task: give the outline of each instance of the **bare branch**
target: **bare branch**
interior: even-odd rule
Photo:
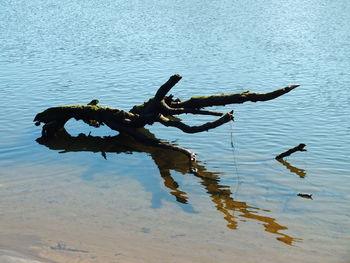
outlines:
[[[174,86],[181,80],[182,76],[178,74],[171,76],[168,81],[161,86],[158,90],[154,97],[155,102],[159,102],[163,99],[173,86]]]
[[[193,97],[188,100],[180,102],[173,101],[169,107],[176,108],[201,108],[215,106],[223,106],[229,104],[240,104],[249,101],[254,102],[271,100],[285,94],[299,86],[300,85],[295,84],[297,85],[293,85],[267,93],[255,93],[247,91],[240,93],[216,95],[197,97]]]
[[[191,109],[185,109],[189,111],[184,113],[188,113],[195,114],[204,115],[220,116],[222,116],[224,115],[224,113],[212,111],[203,110]]]
[[[166,100],[162,100],[159,104],[161,108],[161,112],[164,114],[174,115],[185,114],[196,114],[205,115],[222,116],[223,114],[223,113],[212,111],[200,110],[192,108],[173,108],[168,105],[165,101]]]
[[[275,159],[280,160],[278,159],[283,159],[283,158],[288,156],[297,151],[307,151],[307,150],[303,148],[307,145],[304,144],[302,143],[297,146],[288,150],[287,151],[282,153],[275,157]]]
[[[233,111],[227,113],[220,118],[212,122],[208,122],[202,125],[198,126],[190,126],[183,123],[179,121],[173,121],[167,118],[161,114],[158,117],[158,121],[165,126],[169,127],[169,126],[178,128],[184,132],[189,133],[196,133],[209,130],[215,128],[228,122],[232,120],[233,120]]]

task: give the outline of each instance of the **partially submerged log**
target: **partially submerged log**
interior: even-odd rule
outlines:
[[[194,154],[183,148],[161,142],[157,139],[151,138],[139,132],[139,129],[157,122],[168,127],[174,127],[186,133],[196,133],[210,130],[222,125],[234,119],[232,111],[226,113],[204,110],[205,107],[220,106],[224,106],[230,104],[239,104],[249,101],[254,102],[271,100],[285,94],[300,85],[293,85],[267,93],[255,93],[248,91],[238,93],[197,97],[193,97],[188,100],[182,101],[178,99],[174,99],[172,95],[167,95],[170,91],[182,77],[178,74],[170,77],[168,81],[161,86],[153,97],[141,105],[136,105],[129,112],[114,108],[98,106],[99,101],[95,99],[86,105],[82,105],[62,106],[49,108],[35,116],[34,121],[36,125],[44,124],[42,128],[42,137],[53,137],[59,131],[63,130],[66,122],[72,118],[78,120],[82,120],[89,125],[96,127],[103,125],[107,126],[113,130],[130,135],[136,139],[144,142],[161,145],[186,154],[190,160],[194,161]],[[220,116],[216,120],[197,126],[191,126],[184,123],[177,116],[182,114],[207,115]]]

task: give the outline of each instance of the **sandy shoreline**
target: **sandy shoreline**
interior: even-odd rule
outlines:
[[[0,262],[3,263],[49,263],[49,261],[44,261],[40,259],[41,260],[33,259],[31,256],[22,254],[15,251],[0,249]]]

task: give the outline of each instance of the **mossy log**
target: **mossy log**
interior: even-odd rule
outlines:
[[[130,135],[141,141],[145,141],[156,144],[162,143],[139,132],[139,129],[157,122],[168,127],[175,127],[186,133],[196,133],[210,130],[222,125],[234,119],[232,111],[226,113],[204,110],[203,108],[215,106],[224,106],[230,104],[234,104],[243,103],[249,101],[254,102],[271,100],[289,92],[300,85],[293,85],[270,92],[261,94],[248,91],[240,93],[227,94],[198,97],[193,97],[188,100],[182,101],[178,99],[174,99],[172,95],[167,95],[172,88],[179,82],[182,77],[177,74],[170,77],[168,81],[161,86],[153,97],[141,105],[136,105],[129,112],[114,108],[98,106],[99,101],[95,99],[86,105],[82,105],[62,106],[49,108],[35,116],[34,121],[37,126],[44,122],[42,130],[42,137],[53,137],[59,131],[63,129],[67,121],[72,118],[83,121],[91,126],[98,127],[104,124],[113,130]],[[184,123],[175,115],[194,114],[220,116],[216,120],[197,126],[191,126]],[[192,161],[193,153],[180,147],[170,145],[167,147],[173,147],[174,150],[182,152],[189,156]]]

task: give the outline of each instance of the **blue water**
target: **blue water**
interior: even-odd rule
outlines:
[[[110,190],[109,179],[137,181],[150,196],[149,207],[155,215],[170,205],[175,205],[174,218],[178,211],[195,215],[209,214],[229,233],[244,232],[245,221],[257,225],[258,233],[268,233],[259,239],[262,244],[266,241],[298,246],[307,252],[322,249],[327,242],[337,251],[335,263],[349,260],[350,198],[350,15],[350,4],[346,1],[227,1],[106,1],[48,1],[4,1],[0,2],[0,118],[0,192],[1,216],[5,215],[24,190],[29,200],[33,192],[49,190],[62,185],[74,187],[72,181],[90,184],[106,180],[102,185]],[[183,100],[192,96],[248,91],[265,92],[296,83],[302,84],[299,88],[273,101],[214,108],[223,112],[235,109],[235,121],[205,133],[187,135],[175,129],[155,125],[149,128],[159,138],[172,142],[196,152],[203,177],[216,178],[210,190],[210,181],[195,176],[176,166],[176,158],[167,152],[156,157],[156,149],[143,149],[108,152],[106,161],[99,151],[81,147],[75,151],[59,154],[64,148],[51,150],[35,141],[42,133],[32,122],[36,114],[51,106],[89,103],[90,99],[98,98],[101,104],[127,110],[153,96],[159,86],[176,72],[184,76],[171,92]],[[106,128],[96,129],[72,121],[67,124],[67,130],[74,136],[82,132],[96,136],[116,135]],[[299,174],[275,160],[274,156],[301,143],[306,143],[308,151],[287,158],[288,164],[300,170]],[[176,191],[169,186],[154,161],[169,163],[167,170],[179,186]],[[209,120],[208,116],[201,117],[187,115],[183,119],[193,126]],[[42,167],[66,167],[73,167],[74,180],[56,169],[42,169]],[[0,233],[5,230],[5,225],[18,215],[16,213],[3,219],[6,224],[0,225]],[[313,193],[313,200],[298,198],[297,193]],[[249,231],[244,242],[249,246],[256,237]],[[174,191],[187,198],[187,203],[179,202]],[[196,207],[195,196],[208,201]],[[271,220],[287,228],[281,231]],[[278,240],[286,234],[292,241]],[[226,189],[230,190],[229,196],[220,197]],[[274,230],[265,227],[266,219]],[[332,251],[325,255],[326,260],[331,258]],[[57,185],[50,183],[52,177]]]

